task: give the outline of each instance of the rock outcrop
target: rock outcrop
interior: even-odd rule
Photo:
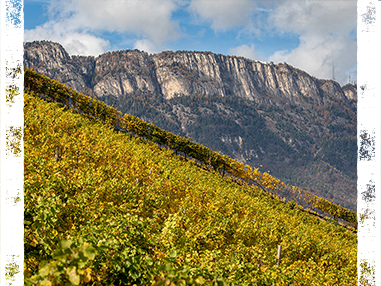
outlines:
[[[141,93],[162,95],[166,100],[181,95],[202,94],[228,96],[234,95],[263,104],[282,106],[286,104],[307,106],[328,104],[333,98],[348,101],[356,99],[355,88],[349,84],[344,91],[339,84],[330,80],[319,80],[300,70],[285,63],[276,65],[234,56],[226,56],[209,52],[166,51],[159,54],[152,55],[136,50],[116,51],[103,54],[97,57],[70,56],[60,44],[51,42],[34,42],[25,44],[25,56],[24,63],[27,68],[32,67],[41,73],[58,80],[82,92],[99,97],[111,95],[117,97]]]

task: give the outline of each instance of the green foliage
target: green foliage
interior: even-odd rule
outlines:
[[[133,132],[137,135],[157,143],[179,151],[197,160],[203,164],[225,174],[226,172],[239,180],[252,183],[260,184],[262,188],[284,192],[285,184],[281,184],[279,180],[266,173],[261,173],[257,168],[253,171],[251,167],[238,162],[226,156],[211,150],[203,145],[195,143],[187,138],[177,136],[172,133],[165,131],[134,116],[128,115],[121,117],[121,113],[115,109],[99,101],[95,100],[89,101],[88,97],[78,93],[57,82],[40,75],[32,70],[25,70],[25,80],[29,89],[32,87],[38,93],[61,102],[70,102],[74,109],[81,111],[87,116],[118,128]],[[313,196],[308,192],[305,192],[298,189],[299,194],[303,197],[302,202],[307,204],[311,204],[320,210],[328,213],[335,217],[344,219],[356,226],[357,222],[356,214],[352,211],[327,201],[327,200]]]
[[[319,107],[317,113],[312,112],[307,108],[296,110],[296,105],[290,109],[285,106],[281,108],[269,105],[265,106],[235,96],[201,95],[178,96],[165,101],[162,96],[145,94],[138,92],[131,96],[126,96],[122,98],[114,98],[110,95],[105,96],[100,99],[126,113],[138,117],[154,124],[160,128],[182,136],[188,135],[194,141],[214,150],[218,150],[227,155],[232,156],[243,154],[251,159],[246,162],[253,167],[262,164],[264,168],[285,182],[305,188],[329,199],[335,197],[335,202],[355,211],[356,207],[354,195],[356,174],[356,127],[352,111],[342,104],[334,109],[330,105]],[[327,125],[327,121],[318,121],[322,118],[330,119],[334,115],[332,111],[342,109],[348,114],[337,119],[338,123],[331,123]],[[327,163],[332,166],[330,172],[336,173],[332,178],[327,176],[316,168],[310,168],[311,165],[319,167]],[[333,145],[326,137],[326,133],[338,136]],[[265,117],[275,124],[275,129],[270,127],[266,124]],[[346,140],[350,137],[355,139],[351,139],[349,148]],[[319,128],[323,128],[316,133]]]
[[[52,259],[48,261],[41,261],[39,265],[38,274],[28,277],[28,271],[25,280],[25,285],[78,285],[90,282],[92,279],[92,268],[90,267],[90,261],[94,260],[97,251],[92,245],[80,239],[76,243],[71,240],[63,240],[58,243],[58,246],[52,254]]]
[[[340,280],[340,285],[352,285],[356,280],[357,239],[355,234],[338,225],[333,225],[302,211],[298,206],[292,208],[257,187],[242,184],[242,180],[250,179],[267,188],[277,188],[281,183],[270,175],[226,157],[220,162],[221,155],[189,140],[164,131],[139,119],[126,116],[120,119],[120,126],[172,148],[185,151],[186,156],[201,156],[204,168],[198,168],[194,162],[175,155],[173,151],[141,138],[116,132],[108,125],[94,121],[90,105],[87,117],[44,100],[25,92],[25,181],[25,271],[26,283],[39,283],[47,285],[83,284],[94,285],[309,285],[331,285]],[[216,171],[224,168],[224,162],[226,170],[241,178],[241,187],[230,176],[220,177]],[[283,253],[281,266],[276,267],[276,251],[278,245],[282,245]]]
[[[339,138],[331,137],[323,139],[322,148],[322,152],[326,157],[328,163],[340,170],[342,170],[349,176],[354,176],[350,174],[356,174],[357,166],[357,140],[356,135],[352,137],[347,137]]]

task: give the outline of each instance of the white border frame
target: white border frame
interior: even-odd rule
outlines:
[[[24,99],[23,95],[24,85],[23,58],[24,22],[23,11],[23,0],[0,0],[0,30],[1,34],[0,43],[0,163],[0,285],[24,285],[24,189],[24,161],[23,138],[24,115],[23,111]]]
[[[363,285],[360,280],[361,277],[368,279],[370,285],[381,285],[381,270],[380,265],[381,243],[380,210],[380,173],[381,169],[380,162],[380,138],[381,132],[380,128],[381,114],[381,90],[380,86],[381,74],[380,70],[381,62],[380,54],[381,52],[380,40],[381,36],[380,13],[381,1],[373,0],[361,0],[357,2],[357,43],[358,47],[357,54],[357,63],[358,77],[357,81],[358,93],[358,110],[357,115],[358,125],[357,129],[358,155],[358,163],[357,168],[358,182],[357,186],[358,192],[357,208],[358,222],[358,254],[357,258],[358,274],[358,285]],[[365,262],[370,266],[371,272],[367,271],[361,264]]]
[[[360,266],[361,261],[365,260],[375,267],[374,285],[381,285],[381,269],[380,265],[381,247],[380,206],[381,206],[380,183],[381,162],[380,157],[381,88],[380,83],[381,75],[380,68],[381,64],[380,53],[381,23],[380,19],[381,1],[371,0],[359,0],[357,9],[358,21],[357,26],[358,48],[358,78],[357,82],[358,90],[358,144],[359,148],[358,167],[358,272],[359,278],[362,270]],[[16,285],[23,285],[23,237],[24,233],[23,216],[23,178],[24,174],[23,165],[23,142],[21,136],[21,154],[7,153],[6,144],[7,129],[9,134],[10,127],[23,129],[24,122],[23,107],[23,76],[19,76],[13,79],[6,74],[6,69],[16,68],[21,62],[21,75],[23,75],[23,0],[0,0],[0,27],[1,31],[0,48],[0,182],[0,285],[14,285],[11,280],[6,278],[6,267],[13,263],[18,267],[19,272],[13,278]],[[6,103],[6,88],[10,85],[18,87],[20,93],[16,98],[15,102],[10,105]],[[369,214],[363,222],[361,218],[364,214]]]

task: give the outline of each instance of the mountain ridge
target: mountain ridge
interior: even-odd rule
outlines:
[[[59,70],[64,73],[69,71],[75,74],[77,78],[61,76],[60,80],[82,93],[86,88],[91,88],[97,97],[104,96],[108,91],[112,91],[114,96],[125,95],[141,90],[147,93],[159,93],[167,100],[177,95],[204,94],[225,96],[232,94],[258,102],[273,103],[278,104],[288,98],[288,103],[300,105],[303,101],[301,96],[313,98],[314,104],[320,105],[329,102],[327,94],[343,100],[357,100],[357,96],[348,88],[342,89],[338,83],[331,80],[318,79],[299,69],[293,67],[286,63],[280,63],[276,65],[272,62],[268,63],[235,56],[226,56],[210,52],[166,51],[152,55],[136,50],[130,50],[107,52],[97,57],[89,56],[70,56],[60,44],[51,42],[34,42],[25,44],[25,54],[24,63],[26,68],[32,67],[46,75],[54,78]],[[260,96],[267,93],[278,95],[278,101],[266,100]],[[119,82],[115,79],[109,83],[110,76],[114,76],[121,71],[126,72],[125,76],[119,76]],[[200,87],[199,82],[208,82]],[[49,56],[49,63],[44,64]],[[86,82],[86,78],[93,79]],[[37,63],[43,63],[40,67]],[[75,71],[78,66],[82,67]],[[238,83],[231,80],[235,79]]]
[[[240,57],[219,55],[208,52],[167,51],[153,55],[135,50],[109,52],[97,57],[70,56],[60,44],[49,42],[25,43],[24,65],[72,87],[80,92],[103,101],[126,113],[134,115],[174,133],[190,137],[197,142],[256,167],[262,165],[273,174],[284,181],[304,188],[353,210],[356,206],[356,156],[357,152],[356,123],[357,94],[356,86],[349,84],[342,87],[334,81],[317,79],[298,69],[286,64],[276,64],[250,60]]]

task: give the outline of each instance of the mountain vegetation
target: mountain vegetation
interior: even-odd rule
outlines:
[[[32,71],[26,70],[24,102],[25,124],[25,281],[26,285],[261,285],[354,285],[357,280],[357,234],[333,220],[312,215],[294,202],[289,203],[265,191],[260,185],[269,187],[278,182],[263,172],[257,184],[248,184],[228,174],[255,174],[259,170],[242,171],[239,162],[222,156],[233,169],[222,172],[218,154],[185,138],[170,134],[131,116],[123,116],[101,102],[92,99]],[[203,164],[189,156],[195,146],[207,152],[208,159]],[[175,152],[169,146],[175,142],[189,142],[188,154]],[[145,129],[157,143],[140,136]],[[281,246],[281,258],[277,259],[279,246]],[[123,132],[126,128],[135,132]]]
[[[263,166],[263,170],[269,171],[284,182],[296,185],[351,209],[356,211],[356,175],[357,158],[356,117],[355,109],[347,109],[344,114],[339,113],[342,108],[336,105],[320,107],[309,110],[296,107],[285,107],[281,108],[274,106],[257,104],[252,101],[237,97],[228,97],[200,95],[181,96],[165,100],[161,97],[138,95],[113,101],[112,96],[99,98],[105,102],[116,107],[124,113],[134,115],[173,133],[188,136],[197,142],[231,156],[254,167]],[[309,119],[309,121],[301,121],[298,117]]]
[[[231,157],[254,168],[261,168],[288,184],[296,185],[356,212],[357,190],[357,99],[356,86],[349,84],[342,87],[334,81],[317,79],[300,70],[285,63],[277,64],[249,60],[241,57],[225,56],[208,52],[167,51],[156,55],[150,55],[137,50],[115,51],[95,57],[69,56],[61,45],[50,42],[25,43],[24,65],[68,85],[81,92],[115,107],[124,114],[134,115],[175,134],[189,137],[194,141]]]

